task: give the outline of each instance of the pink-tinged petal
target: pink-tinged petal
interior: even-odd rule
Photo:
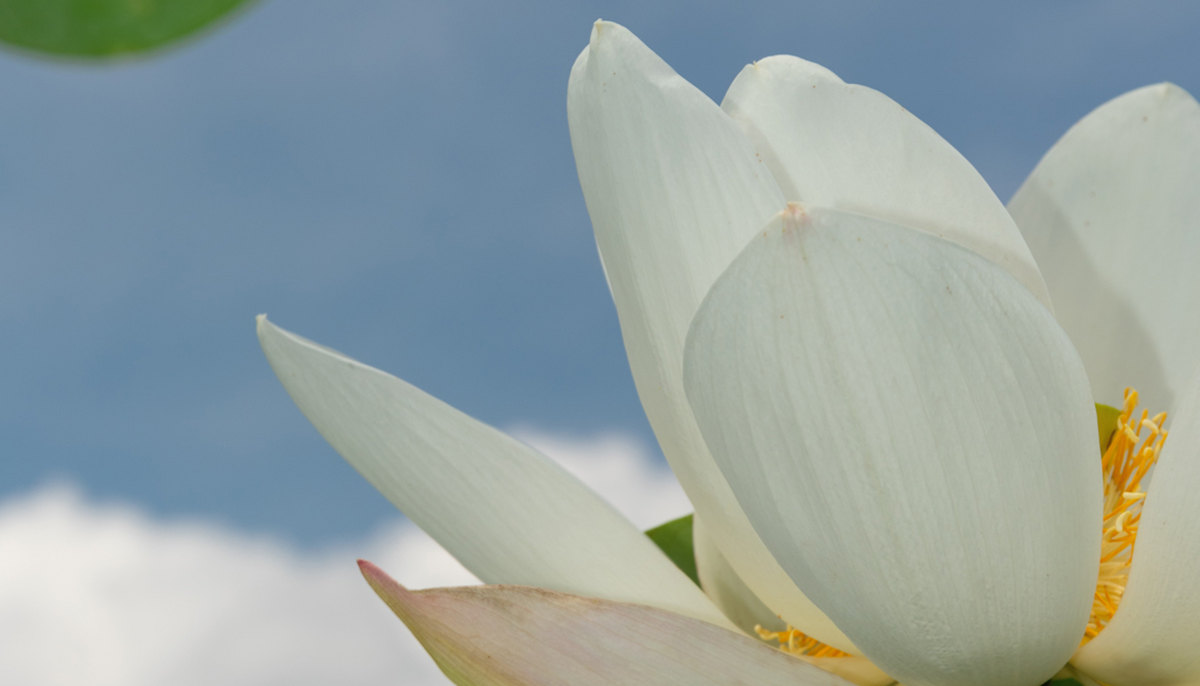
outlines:
[[[446,675],[459,686],[533,686],[569,684],[573,686],[734,686],[750,684],[757,686],[848,686],[848,681],[740,634],[656,608],[581,597],[531,587],[511,586],[461,587],[410,592],[369,562],[358,562],[367,582],[416,636]]]
[[[851,657],[802,657],[805,661],[833,674],[837,675],[858,686],[889,686],[897,682],[865,657],[853,656]]]

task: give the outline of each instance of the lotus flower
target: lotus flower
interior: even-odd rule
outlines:
[[[368,563],[360,563],[368,580],[457,684],[868,684],[1033,686],[1061,672],[1118,686],[1200,684],[1200,454],[1200,268],[1200,106],[1177,86],[1153,85],[1109,101],[1075,126],[1048,153],[1006,209],[970,164],[935,132],[889,98],[796,57],[771,57],[744,68],[718,107],[621,26],[598,21],[569,78],[568,113],[577,168],[639,394],[664,453],[695,507],[694,547],[699,587],[626,520],[545,456],[391,376],[259,320],[262,348],[291,396],[329,442],[390,500],[489,586],[411,592]],[[1118,405],[1099,440],[1095,401]],[[1171,411],[1170,440],[1165,415],[1139,414],[1133,386],[1147,406]]]

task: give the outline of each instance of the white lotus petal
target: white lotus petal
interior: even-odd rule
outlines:
[[[826,68],[793,56],[772,56],[745,67],[730,87],[721,105],[747,134],[767,164],[788,200],[841,209],[880,218],[940,236],[973,250],[1003,267],[1050,308],[1046,285],[1015,223],[983,178],[963,156],[926,124],[882,93],[861,85],[846,84]]]
[[[466,415],[401,380],[278,328],[260,315],[257,330],[265,354],[289,394],[326,440],[380,492],[485,583],[513,583],[547,588],[587,596],[652,605],[733,628],[702,592],[660,552],[654,544],[614,509],[557,464],[526,445]]]
[[[371,587],[401,618],[450,679],[461,686],[533,686],[570,684],[576,686],[740,686],[745,684],[791,686],[847,686],[844,680],[745,636],[655,608],[585,598],[534,588],[511,586],[482,586],[408,591],[368,562],[359,562]]]
[[[1200,564],[1200,424],[1200,374],[1196,374],[1185,393],[1150,483],[1140,521],[1129,583],[1114,618],[1096,638],[1084,645],[1073,659],[1075,666],[1096,680],[1115,686],[1169,686],[1200,684],[1200,584],[1197,574]]]
[[[757,635],[755,629],[760,626],[771,631],[784,631],[787,624],[763,603],[741,580],[709,537],[699,517],[693,519],[693,542],[698,574],[703,590],[731,621],[752,637]],[[800,656],[803,660],[844,678],[857,686],[889,686],[896,682],[870,661],[860,656],[844,657],[816,657]]]
[[[577,169],[618,314],[629,360],[640,398],[667,459],[718,546],[746,581],[770,606],[804,631],[846,651],[854,647],[794,586],[753,531],[705,447],[686,402],[682,386],[682,352],[688,324],[708,288],[763,223],[784,205],[783,195],[748,140],[717,105],[681,77],[626,29],[610,22],[596,22],[590,42],[573,67],[568,90],[568,116]]]
[[[1075,125],[1051,148],[1008,205],[1044,273],[1061,322],[1082,355],[1097,401],[1119,406],[1126,386],[1137,388],[1143,405],[1155,411],[1172,408],[1200,361],[1200,299],[1200,185],[1200,105],[1178,86],[1162,84],[1135,90],[1106,103]]]
[[[712,540],[699,517],[693,517],[693,547],[697,570],[702,589],[714,604],[737,626],[750,636],[756,636],[755,627],[760,626],[772,631],[783,631],[787,624],[746,586]]]
[[[855,642],[865,656],[905,685],[1039,684],[1059,670],[1078,644],[1089,613],[1100,545],[1101,483],[1095,452],[1095,416],[1082,363],[1053,317],[1023,286],[999,267],[968,250],[927,234],[859,215],[794,206],[771,222],[714,285],[691,327],[685,358],[686,390],[708,444],[755,528],[800,588]]]

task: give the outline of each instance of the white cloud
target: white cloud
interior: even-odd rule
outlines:
[[[0,504],[0,683],[39,686],[88,684],[92,686],[212,685],[404,684],[418,686],[448,683],[419,645],[362,581],[354,562],[356,556],[373,560],[403,583],[416,588],[476,583],[475,579],[432,540],[403,519],[386,525],[364,542],[311,553],[209,523],[157,520],[131,505],[90,503],[76,488],[56,485]],[[646,449],[634,440],[615,435],[589,440],[564,438],[526,430],[518,432],[524,440],[541,448],[604,495],[642,527],[688,512],[688,504],[671,475],[656,466]]]

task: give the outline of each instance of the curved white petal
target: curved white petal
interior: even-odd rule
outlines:
[[[260,316],[257,331],[265,354],[289,394],[326,440],[366,479],[485,583],[516,583],[600,598],[653,605],[728,627],[733,627],[702,593],[654,544],[614,509],[550,459],[505,434],[470,417],[397,378],[282,330]]]
[[[787,199],[876,217],[940,236],[973,250],[1003,267],[1050,308],[1046,285],[1015,223],[983,178],[963,156],[926,124],[882,93],[861,85],[847,84],[825,68],[793,56],[772,56],[745,67],[730,87],[721,105],[747,134],[771,170]]]
[[[646,412],[667,459],[700,516],[704,518],[714,540],[749,585],[775,610],[806,632],[850,652],[854,647],[794,586],[753,531],[705,447],[686,402],[682,386],[682,352],[688,324],[707,289],[763,223],[785,204],[778,186],[748,140],[717,105],[681,77],[624,27],[607,22],[596,22],[590,42],[573,67],[568,90],[568,116],[577,169],[619,319],[636,386]]]
[[[707,443],[755,528],[800,588],[848,635],[869,659],[907,686],[1039,684],[1058,671],[1077,647],[1089,614],[1100,547],[1101,476],[1096,464],[1094,412],[1083,366],[1054,317],[1020,283],[994,264],[952,243],[887,222],[843,212],[794,206],[771,222],[712,287],[690,330],[685,357],[686,390]]]
[[[729,564],[708,535],[699,518],[693,520],[693,537],[696,562],[701,585],[707,595],[730,620],[750,636],[756,636],[756,626],[772,631],[784,631],[787,624],[763,603],[746,585]],[[816,657],[800,656],[803,660],[844,678],[857,686],[889,686],[896,681],[864,657]]]
[[[755,627],[761,626],[771,631],[784,631],[786,623],[748,588],[722,554],[701,522],[700,516],[693,519],[693,548],[700,585],[708,597],[734,624],[751,637],[756,637]]]
[[[1200,372],[1192,378],[1152,476],[1141,518],[1129,582],[1114,619],[1096,638],[1080,648],[1072,663],[1095,680],[1116,686],[1175,686],[1200,684],[1200,542],[1200,418]]]
[[[1143,405],[1155,411],[1172,409],[1200,360],[1200,270],[1196,266],[1200,250],[1200,105],[1178,86],[1163,83],[1133,91],[1104,104],[1075,125],[1048,152],[1008,205],[1045,275],[1060,323],[1072,338],[1085,363],[1097,401],[1119,406],[1126,386],[1137,388]]]
[[[450,679],[461,686],[616,686],[738,686],[749,684],[768,686],[849,686],[842,679],[739,634],[656,608],[598,600],[520,586],[482,586],[408,591],[370,563],[359,562],[365,577],[379,596],[401,618]]]

